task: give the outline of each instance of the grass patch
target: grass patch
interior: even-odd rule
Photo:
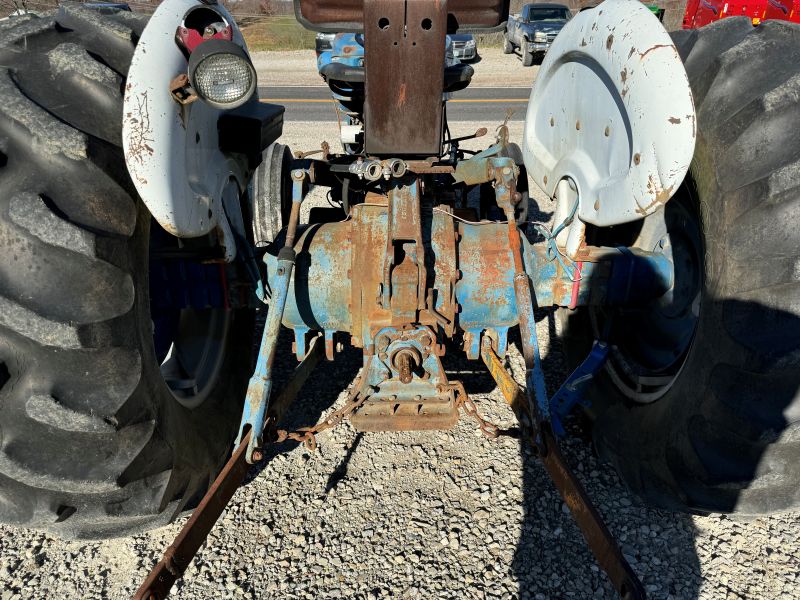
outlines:
[[[478,51],[482,48],[502,48],[504,40],[504,32],[494,32],[496,33],[484,34],[479,34],[475,35]]]
[[[298,23],[294,16],[275,16],[277,17],[245,18],[240,20],[240,27],[248,47],[252,51],[293,50],[315,49],[315,33],[304,28]]]

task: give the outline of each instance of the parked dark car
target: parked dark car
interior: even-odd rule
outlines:
[[[472,62],[478,58],[477,46],[477,42],[472,34],[452,34],[449,36],[452,42],[454,57],[458,59],[462,62]]]
[[[504,41],[504,52],[511,55],[517,47],[521,52],[523,65],[528,66],[541,61],[557,35],[572,16],[570,9],[566,5],[537,3],[524,5],[521,13],[510,16],[507,24]]]

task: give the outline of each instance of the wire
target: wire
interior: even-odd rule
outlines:
[[[432,211],[441,213],[449,216],[454,219],[467,224],[474,225],[487,225],[508,224],[508,221],[472,221],[459,217],[452,213],[442,209],[435,207],[432,210]]]
[[[564,228],[571,224],[577,211],[579,201],[577,197],[570,212],[560,224],[551,232],[546,225],[538,223],[533,224],[536,231],[540,233],[546,240],[546,255],[549,260],[557,259],[559,263],[566,273],[571,282],[581,281],[582,277],[581,272],[575,261],[561,251],[558,247],[556,241],[557,236],[564,230]],[[571,268],[566,264],[564,259],[571,263]],[[577,279],[575,277],[575,272],[579,273]]]

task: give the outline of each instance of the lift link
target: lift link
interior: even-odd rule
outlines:
[[[490,344],[482,344],[482,356],[510,405],[517,410],[522,407],[522,413],[517,415],[524,429],[526,421],[531,424],[525,437],[533,446],[583,534],[599,565],[607,574],[622,600],[637,600],[645,598],[644,588],[622,554],[614,539],[577,478],[566,463],[560,451],[550,419],[550,404],[543,373],[533,310],[534,300],[530,280],[525,270],[520,232],[514,221],[515,205],[520,199],[516,191],[516,173],[510,159],[492,158],[489,162],[489,173],[494,176],[495,193],[498,206],[505,212],[508,223],[508,237],[514,263],[514,287],[518,310],[520,332],[526,368],[526,380],[525,401],[521,400],[522,392],[502,365]]]
[[[284,245],[279,252],[278,257],[276,275],[273,280],[275,284],[273,289],[255,370],[249,382],[239,433],[235,445],[244,444],[243,435],[247,426],[251,431],[245,458],[250,465],[258,460],[255,454],[262,441],[262,434],[272,386],[272,368],[276,353],[278,336],[288,296],[296,256],[294,248],[294,243],[299,222],[300,206],[303,200],[304,181],[309,174],[305,169],[294,169],[291,174],[293,185],[291,211]]]

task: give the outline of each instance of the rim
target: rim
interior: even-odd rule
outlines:
[[[649,251],[661,253],[669,257],[673,265],[674,286],[662,296],[643,307],[606,310],[598,309],[590,311],[595,337],[602,331],[608,331],[611,350],[605,369],[615,386],[628,398],[638,403],[652,403],[666,394],[678,378],[687,360],[698,324],[703,297],[703,246],[699,220],[690,197],[687,193],[670,201],[665,208],[646,220],[633,245]]]
[[[177,402],[189,409],[197,408],[207,399],[221,375],[225,349],[231,323],[232,313],[226,306],[227,289],[224,268],[218,264],[204,264],[200,258],[214,248],[203,240],[180,240],[167,233],[153,221],[151,230],[149,272],[150,304],[155,354],[163,380]]]

